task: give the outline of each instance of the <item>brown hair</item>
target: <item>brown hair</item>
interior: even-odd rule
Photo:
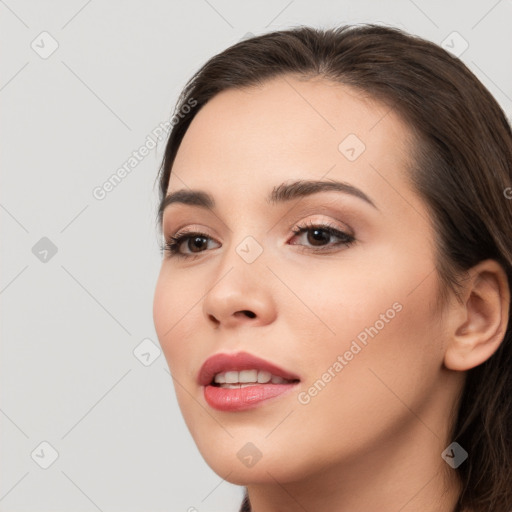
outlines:
[[[201,107],[222,90],[257,85],[277,76],[291,73],[305,79],[318,77],[356,88],[389,105],[408,123],[416,141],[412,146],[413,164],[409,174],[413,184],[428,206],[437,235],[437,269],[443,285],[443,298],[448,290],[457,291],[457,284],[465,272],[480,261],[490,258],[499,262],[507,272],[509,285],[512,289],[512,200],[507,199],[505,192],[512,186],[512,136],[509,123],[495,99],[464,64],[437,45],[394,28],[372,25],[360,25],[325,30],[302,27],[269,33],[239,42],[210,59],[188,82],[178,101],[176,112],[193,98],[197,103],[196,107],[180,118],[170,133],[159,175],[161,201],[165,198],[172,166],[181,142],[191,122]],[[456,510],[507,512],[512,508],[512,329],[510,321],[504,339],[498,350],[484,363],[468,371],[458,413],[453,424],[453,439],[469,453],[469,458],[456,469],[463,487]],[[247,496],[241,509],[251,510]],[[157,215],[161,222],[161,208]]]

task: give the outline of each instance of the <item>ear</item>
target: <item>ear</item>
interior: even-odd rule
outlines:
[[[449,306],[449,327],[447,344],[444,360],[445,366],[449,369],[460,371],[468,370],[479,365],[487,360],[498,348],[503,340],[508,325],[510,302],[510,290],[507,276],[502,266],[494,260],[485,260],[468,270],[468,277],[464,283],[460,301]]]

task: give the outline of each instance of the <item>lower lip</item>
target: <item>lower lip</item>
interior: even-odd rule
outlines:
[[[204,387],[204,396],[207,403],[213,408],[222,411],[240,411],[254,408],[266,401],[277,397],[295,388],[296,383],[291,384],[261,384],[239,388],[224,388],[216,386],[208,385]]]

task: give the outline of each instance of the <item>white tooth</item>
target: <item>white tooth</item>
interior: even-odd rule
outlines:
[[[226,383],[225,374],[221,373],[220,374],[216,374],[215,377],[214,382],[219,384]]]
[[[271,380],[273,384],[282,384],[286,382],[282,377],[272,375],[272,376]]]
[[[248,383],[244,383],[240,384],[241,389],[242,388],[245,387],[252,386],[256,383],[254,382],[250,382]]]
[[[252,383],[257,382],[257,370],[244,370],[239,372],[239,382],[242,383]]]
[[[270,381],[272,376],[270,372],[264,371],[259,371],[257,375],[257,382],[260,383],[266,383]]]
[[[225,372],[225,382],[228,383],[238,383],[239,381],[239,372],[237,371],[229,371]]]

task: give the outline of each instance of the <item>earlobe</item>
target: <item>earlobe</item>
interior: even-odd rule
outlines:
[[[452,306],[449,312],[451,319],[444,361],[445,366],[449,369],[459,371],[466,371],[481,364],[491,357],[499,347],[505,335],[509,319],[510,297],[510,289],[506,273],[501,265],[493,260],[484,260],[468,271],[469,277],[464,283],[464,288],[461,295],[462,301]]]

